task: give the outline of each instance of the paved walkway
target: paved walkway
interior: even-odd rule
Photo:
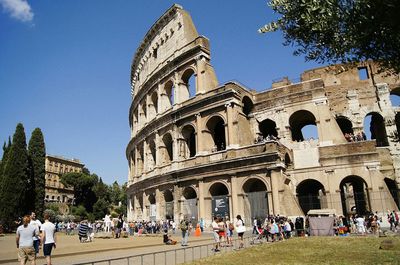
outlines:
[[[183,249],[179,244],[180,239],[180,233],[177,233],[171,237],[179,243],[174,246],[167,246],[162,243],[162,236],[147,236],[112,239],[95,239],[94,242],[86,243],[80,243],[77,235],[71,236],[67,236],[62,233],[57,233],[57,247],[52,254],[54,264],[60,265],[64,265],[95,260],[108,259],[154,252],[177,249]],[[17,264],[17,251],[15,243],[15,235],[7,235],[4,237],[0,237],[0,264]],[[203,233],[201,237],[189,236],[189,245],[192,246],[208,243],[212,243],[212,236],[208,233]],[[42,249],[36,264],[45,264]],[[206,249],[202,251],[208,251]]]

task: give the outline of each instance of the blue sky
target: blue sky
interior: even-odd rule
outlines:
[[[80,159],[91,171],[101,176],[107,184],[116,180],[120,183],[127,181],[128,169],[125,150],[130,137],[128,113],[131,100],[130,93],[130,67],[134,52],[151,26],[175,1],[147,0],[127,1],[79,0],[64,1],[44,0],[38,1],[0,0],[0,142],[13,135],[17,122],[23,122],[28,142],[32,131],[36,127],[42,128],[48,154]],[[274,18],[265,0],[239,1],[188,0],[176,2],[189,11],[200,34],[209,38],[211,45],[211,60],[220,83],[236,79],[251,89],[264,90],[270,87],[272,80],[285,76],[296,78],[305,70],[316,67],[315,63],[306,63],[303,57],[293,57],[293,48],[282,46],[283,38],[279,32],[266,35],[257,33],[257,29]]]

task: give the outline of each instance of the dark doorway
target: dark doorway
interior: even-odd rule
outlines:
[[[190,125],[186,125],[182,130],[182,135],[184,139],[185,143],[185,148],[184,152],[185,158],[194,157],[196,154],[196,140],[195,129]]]
[[[225,218],[229,218],[230,214],[229,207],[229,200],[228,196],[229,192],[227,188],[224,184],[220,183],[214,183],[210,188],[210,193],[212,197],[212,217],[217,216]]]
[[[323,202],[325,199],[325,193],[324,186],[318,181],[310,179],[302,181],[299,185],[298,185],[296,190],[297,196],[300,206],[303,211],[304,215],[306,215],[310,209],[321,209],[322,207]]]
[[[168,220],[173,220],[174,218],[174,204],[173,200],[174,200],[172,192],[173,191],[169,190],[170,189],[164,191],[164,199],[166,204],[165,207],[165,218]]]
[[[264,139],[268,137],[266,136],[273,136],[277,137],[278,135],[276,128],[276,123],[273,121],[269,119],[266,119],[259,123],[259,130],[261,133]]]
[[[314,115],[310,112],[305,110],[299,110],[292,114],[289,119],[289,123],[291,130],[292,136],[292,140],[295,141],[304,141],[305,139],[312,138],[317,139],[318,137],[318,132],[316,124],[316,119]]]
[[[398,208],[399,210],[400,208],[400,190],[397,185],[395,180],[387,178],[384,179],[384,180],[390,193]]]
[[[246,181],[243,186],[243,190],[245,194],[244,214],[245,222],[251,224],[253,219],[255,218],[263,220],[267,217],[269,213],[268,200],[267,188],[265,184],[259,179],[254,178]]]
[[[351,121],[345,117],[341,116],[340,116],[336,118],[336,121],[341,130],[343,134],[343,135],[347,133],[349,134],[353,134],[353,126]]]
[[[211,134],[212,137],[217,151],[225,150],[226,148],[225,126],[224,120],[221,117],[217,116],[213,116],[207,123],[207,128]]]
[[[369,197],[367,184],[365,182],[361,177],[357,176],[348,176],[341,181],[340,186],[341,193],[341,197],[343,212],[345,215],[356,214],[363,215],[367,214],[370,210]]]
[[[367,114],[364,120],[364,130],[366,134],[367,138],[372,140],[375,139],[377,147],[387,146],[389,145],[387,137],[385,125],[383,117],[378,113],[374,112]]]
[[[193,225],[197,224],[198,220],[198,212],[197,195],[195,190],[191,187],[186,187],[183,191],[182,196],[183,194],[184,199],[182,202],[182,212],[187,218],[191,220]]]

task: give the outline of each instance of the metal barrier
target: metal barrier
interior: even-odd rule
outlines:
[[[145,265],[157,265],[161,264],[168,265],[174,265],[194,261],[198,259],[205,258],[214,255],[218,253],[224,253],[233,251],[238,249],[240,243],[240,239],[234,239],[232,246],[223,246],[219,248],[221,252],[215,252],[213,249],[216,243],[211,243],[203,244],[170,250],[160,251],[148,253],[127,256],[102,260],[97,260],[86,262],[72,264],[75,265],[94,265],[98,264],[117,265],[132,265],[136,264]],[[251,244],[253,236],[243,238],[244,244],[243,248],[247,248],[254,245]]]

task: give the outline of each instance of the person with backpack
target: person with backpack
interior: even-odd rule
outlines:
[[[181,220],[179,228],[181,229],[182,233],[182,237],[181,246],[188,246],[187,241],[188,243],[189,229],[189,221],[188,221],[186,216]]]
[[[233,222],[232,222],[228,219],[226,220],[227,234],[227,246],[232,246],[233,244],[233,236],[234,226]]]

